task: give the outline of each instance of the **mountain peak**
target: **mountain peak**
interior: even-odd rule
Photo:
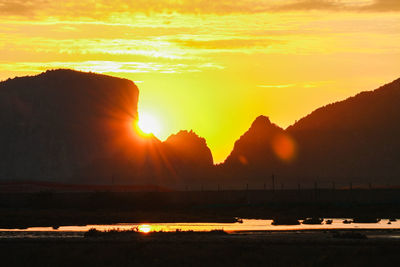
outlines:
[[[272,124],[269,118],[269,117],[262,115],[261,115],[257,117],[253,122],[251,126],[252,128],[254,127],[259,128],[257,127],[262,127],[267,125],[271,125]]]
[[[260,115],[254,120],[249,129],[248,132],[263,132],[267,131],[268,132],[278,130],[282,130],[280,127],[270,121],[269,117],[262,115]]]
[[[205,139],[199,136],[193,131],[182,130],[175,134],[174,134],[167,138],[164,144],[169,151],[174,153],[175,156],[179,156],[182,160],[195,162],[201,166],[207,165],[212,167],[213,161],[211,151],[208,147]]]
[[[178,133],[170,135],[165,142],[167,143],[186,142],[195,142],[204,145],[206,144],[206,140],[203,138],[199,136],[194,132],[191,129],[190,131],[184,130],[180,130]]]

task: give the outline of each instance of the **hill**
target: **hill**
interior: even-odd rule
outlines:
[[[298,121],[284,131],[266,119],[257,118],[250,128],[235,144],[234,149],[220,168],[222,173],[229,173],[233,181],[249,180],[254,183],[262,183],[269,180],[273,173],[280,178],[280,182],[295,186],[299,183],[311,185],[315,182],[329,184],[333,182],[345,184],[353,183],[400,184],[400,124],[400,78],[391,83],[369,92],[363,92],[353,97],[320,108]],[[259,127],[253,127],[258,120]],[[282,138],[277,142],[279,134]],[[238,177],[246,173],[246,177]]]

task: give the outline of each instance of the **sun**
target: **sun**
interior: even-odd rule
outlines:
[[[159,121],[155,117],[150,114],[146,112],[140,112],[139,115],[139,119],[137,123],[137,125],[140,131],[145,135],[154,135],[156,136],[160,134],[161,128]]]

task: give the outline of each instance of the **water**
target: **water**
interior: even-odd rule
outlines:
[[[84,232],[88,231],[89,229],[94,228],[100,231],[113,230],[130,230],[136,228],[141,232],[145,233],[155,231],[164,231],[164,232],[180,230],[185,231],[200,231],[223,230],[230,233],[269,231],[285,231],[308,230],[323,230],[346,229],[378,229],[382,230],[389,229],[400,229],[400,221],[391,222],[391,224],[388,224],[389,220],[384,219],[377,223],[359,223],[343,224],[344,218],[333,218],[331,224],[311,225],[304,224],[285,226],[276,226],[272,225],[272,220],[243,219],[243,223],[236,222],[234,223],[149,223],[145,224],[127,223],[122,224],[100,225],[70,226],[62,226],[57,229],[49,227],[32,227],[25,229],[0,229],[0,238],[77,238],[82,237]]]

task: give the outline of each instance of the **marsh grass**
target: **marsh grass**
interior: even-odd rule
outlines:
[[[93,227],[83,234],[85,238],[102,237],[121,237],[128,236],[132,237],[147,236],[166,236],[187,235],[227,235],[228,233],[221,229],[217,229],[206,232],[207,231],[196,231],[190,230],[184,231],[180,229],[176,229],[174,232],[158,231],[153,231],[146,233],[140,231],[138,226],[127,230],[116,229],[112,229],[104,231],[100,231]]]

